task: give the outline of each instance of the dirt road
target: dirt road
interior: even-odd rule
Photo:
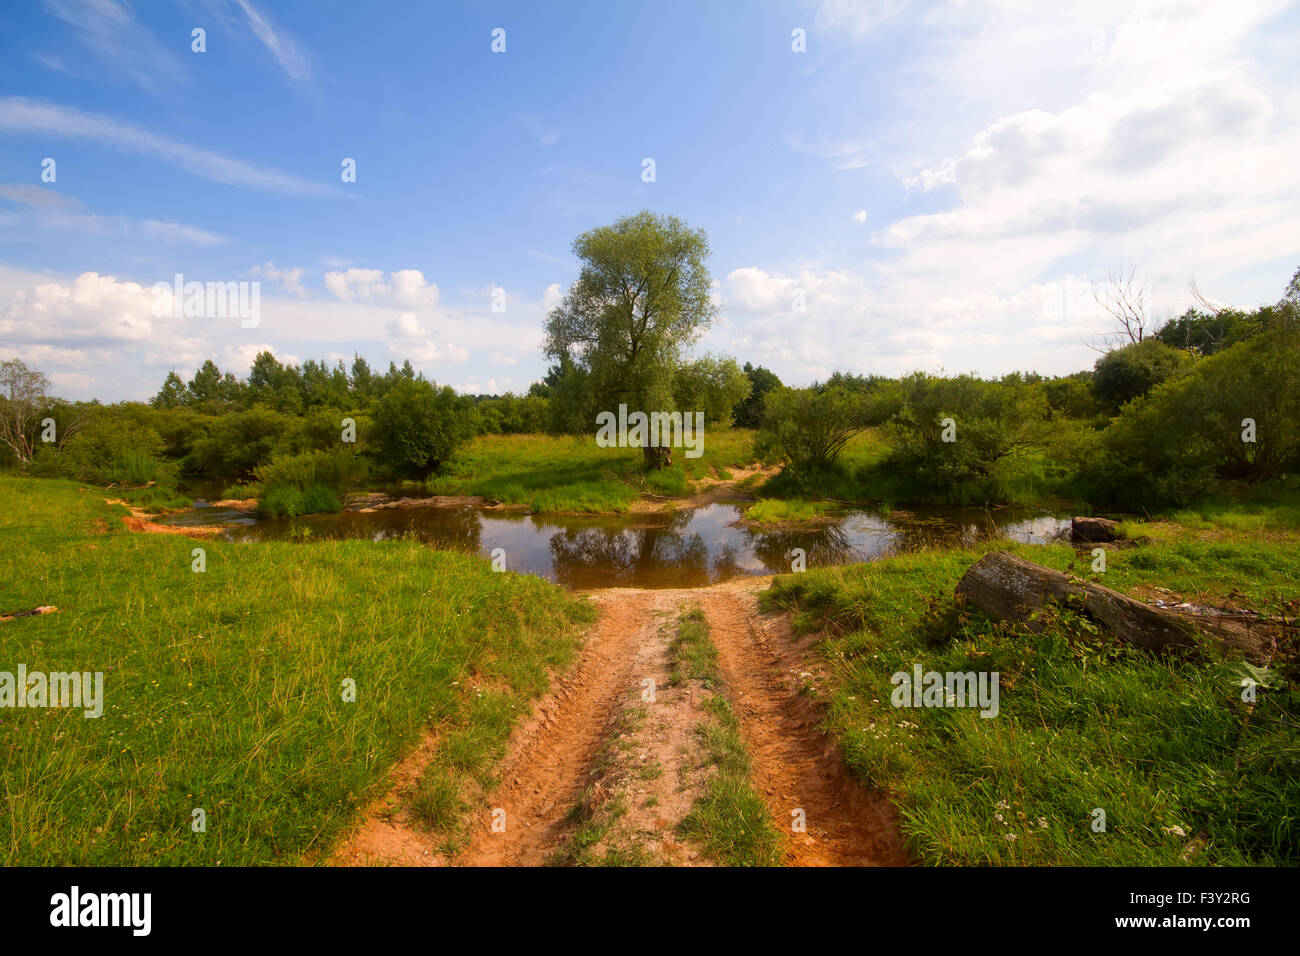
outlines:
[[[432,841],[388,809],[377,808],[335,857],[338,862],[472,865],[542,865],[560,848],[573,825],[569,815],[615,759],[649,762],[657,769],[637,780],[638,807],[655,807],[640,822],[658,835],[647,843],[654,862],[685,866],[703,862],[672,835],[700,781],[692,770],[697,755],[688,744],[699,707],[690,688],[661,691],[654,704],[642,708],[637,694],[649,679],[665,684],[669,626],[683,610],[700,606],[708,622],[726,694],[739,719],[741,734],[754,764],[752,782],[768,804],[776,830],[783,835],[786,865],[903,865],[908,862],[900,844],[894,811],[884,795],[867,791],[848,775],[835,745],[818,729],[819,707],[799,688],[806,682],[805,645],[790,638],[786,616],[759,614],[757,595],[765,580],[743,579],[704,589],[610,589],[589,594],[601,612],[579,660],[512,735],[498,778],[501,782],[482,808],[467,846],[450,860],[430,849]],[[492,810],[505,810],[506,830],[496,833],[490,825]],[[398,770],[399,783],[419,763],[421,748]],[[629,730],[628,716],[635,704],[636,730]]]

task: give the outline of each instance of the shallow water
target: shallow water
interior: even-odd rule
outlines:
[[[968,546],[982,539],[1001,537],[1027,543],[1047,543],[1069,528],[1069,519],[1037,511],[1008,508],[991,514],[980,509],[934,508],[890,512],[887,516],[864,511],[848,511],[828,523],[796,529],[763,530],[736,526],[745,505],[722,503],[669,514],[602,516],[554,516],[480,510],[472,507],[391,509],[278,519],[260,519],[235,511],[201,506],[163,520],[172,524],[224,524],[226,538],[233,541],[346,539],[359,538],[379,541],[412,536],[437,548],[462,550],[491,557],[494,549],[503,549],[507,569],[535,574],[576,589],[622,586],[651,587],[696,587],[740,576],[790,572],[792,549],[804,549],[807,568],[872,560],[910,548]]]

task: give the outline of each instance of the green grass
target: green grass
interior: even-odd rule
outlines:
[[[187,508],[192,505],[193,501],[170,488],[155,486],[150,488],[132,489],[111,489],[103,493],[108,497],[126,501],[131,505],[146,511],[158,513],[170,510]]]
[[[382,792],[388,770],[431,727],[443,742],[416,807],[435,827],[455,818],[460,790],[487,779],[510,725],[548,685],[548,672],[569,662],[592,610],[539,578],[493,573],[485,560],[402,542],[229,543],[166,535],[134,535],[121,530],[122,509],[71,482],[0,477],[0,610],[57,604],[59,612],[0,624],[0,669],[104,671],[104,714],[92,720],[73,710],[0,710],[0,771],[6,810],[0,817],[0,860],[7,865],[245,865],[308,862],[327,852],[365,804]],[[206,810],[207,832],[195,834],[190,828],[192,809]],[[206,549],[206,573],[191,572],[191,549]],[[343,680],[356,681],[356,703],[343,701]]]
[[[1016,453],[999,462],[990,477],[983,483],[930,488],[902,473],[889,462],[890,445],[884,428],[867,428],[851,438],[833,466],[813,475],[797,475],[784,468],[759,488],[761,496],[778,499],[822,499],[855,504],[930,504],[969,505],[993,502],[1009,505],[1057,505],[1082,509],[1083,491],[1077,487],[1065,446],[1073,434],[1063,434],[1046,447]]]
[[[1240,698],[1241,665],[1232,661],[1183,655],[1160,658],[1105,639],[1090,621],[1062,612],[1041,635],[1027,634],[958,609],[952,596],[959,578],[981,552],[946,551],[909,554],[874,563],[779,577],[765,597],[766,605],[793,609],[800,630],[827,630],[820,646],[834,673],[828,719],[852,769],[866,783],[893,793],[910,848],[919,859],[936,864],[1184,865],[1296,863],[1300,823],[1300,701],[1291,685],[1261,691],[1253,713]],[[1223,527],[1214,538],[1184,528],[1151,545],[1108,549],[1108,572],[1100,577],[1070,548],[999,545],[1040,563],[1129,591],[1143,584],[1294,617],[1300,577],[1300,540],[1267,541]],[[890,676],[919,664],[927,671],[997,671],[1000,675],[1000,714],[990,720],[967,708],[893,708]],[[1107,832],[1092,832],[1093,809],[1106,810]]]
[[[481,435],[456,452],[440,474],[427,480],[429,493],[448,495],[477,495],[514,504],[526,504],[537,513],[557,512],[622,513],[646,492],[661,496],[679,496],[691,493],[691,481],[709,475],[711,466],[742,465],[752,460],[752,432],[741,430],[711,430],[706,433],[702,457],[688,460],[681,449],[674,449],[674,463],[670,468],[646,473],[640,449],[600,448],[591,437],[555,437],[539,435]]]
[[[668,648],[670,668],[669,685],[675,686],[686,680],[702,680],[708,687],[718,680],[718,652],[709,637],[709,630],[702,609],[696,608],[679,616],[676,633]]]
[[[746,510],[745,517],[748,521],[761,524],[778,524],[790,522],[807,521],[824,517],[836,506],[831,503],[810,501],[796,499],[774,499],[762,498]]]
[[[695,730],[702,744],[705,765],[713,767],[704,790],[680,825],[682,834],[700,842],[704,853],[717,863],[734,866],[775,866],[780,860],[779,839],[768,808],[751,783],[752,765],[740,734],[739,722],[725,696],[715,687],[702,702],[714,720],[700,724]],[[671,686],[685,679],[700,680],[706,689],[713,688],[719,678],[716,648],[711,641],[708,623],[702,610],[696,607],[678,617],[676,635],[668,647]]]
[[[751,783],[752,764],[739,733],[739,723],[728,701],[715,694],[703,703],[715,720],[697,727],[708,760],[717,767],[706,784],[705,792],[682,821],[681,833],[700,841],[706,855],[719,863],[731,866],[778,866],[781,859],[779,836],[772,822],[770,810]]]

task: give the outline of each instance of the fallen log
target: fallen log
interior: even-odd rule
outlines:
[[[1118,536],[1118,522],[1111,519],[1077,516],[1071,519],[1071,537],[1076,541],[1091,543],[1115,541]]]
[[[1040,631],[1046,623],[1040,613],[1050,605],[1069,605],[1082,611],[1122,641],[1153,651],[1196,646],[1199,635],[1205,635],[1222,647],[1237,650],[1254,663],[1268,664],[1276,650],[1276,641],[1267,624],[1242,616],[1188,614],[1150,606],[1104,586],[1079,580],[1000,550],[986,555],[968,569],[956,588],[958,597],[994,619],[1024,623],[1033,631]]]
[[[0,613],[0,621],[9,621],[13,619],[39,615],[56,612],[59,609],[55,606],[41,606],[33,609],[4,613]]]

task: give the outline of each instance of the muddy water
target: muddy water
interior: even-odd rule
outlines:
[[[235,541],[283,540],[306,541],[353,538],[381,541],[411,536],[438,548],[462,550],[490,557],[497,547],[503,550],[507,569],[536,574],[575,589],[623,586],[650,588],[699,587],[736,577],[791,571],[792,549],[804,549],[807,568],[872,560],[898,551],[922,547],[957,547],[1000,536],[1027,543],[1047,543],[1069,527],[1069,519],[1038,512],[1009,509],[989,513],[979,509],[933,508],[879,514],[850,510],[828,523],[794,529],[762,530],[738,525],[744,505],[722,503],[669,514],[576,517],[490,512],[469,507],[393,509],[280,519],[257,519],[237,511],[200,507],[164,520],[173,524],[223,524],[225,538]]]

